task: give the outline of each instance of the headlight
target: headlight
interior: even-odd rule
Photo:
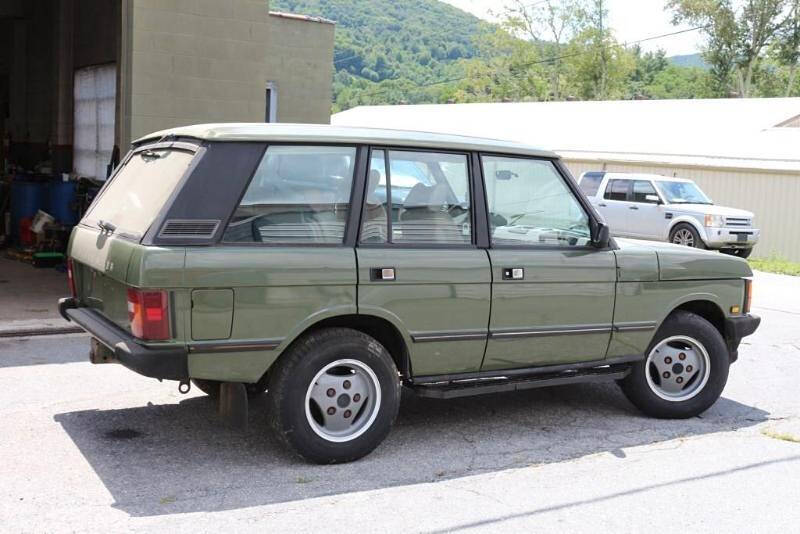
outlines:
[[[725,224],[725,220],[724,216],[718,215],[705,215],[705,219],[704,223],[705,227],[723,227]]]

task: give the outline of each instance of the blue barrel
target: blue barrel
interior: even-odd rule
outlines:
[[[70,182],[56,181],[49,184],[48,197],[48,213],[54,217],[59,222],[68,226],[76,224],[78,221],[75,209],[76,190],[76,186],[75,182]]]
[[[19,242],[19,235],[20,219],[27,217],[33,218],[39,209],[44,206],[46,199],[46,184],[38,182],[15,180],[11,182],[11,235],[13,241]]]

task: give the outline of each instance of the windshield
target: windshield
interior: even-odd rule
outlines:
[[[85,224],[98,227],[100,222],[112,224],[116,229],[115,234],[124,234],[138,239],[144,235],[174,190],[178,182],[188,168],[194,156],[193,152],[171,149],[145,150],[132,155],[124,167],[118,171],[97,198],[82,221]]]
[[[672,181],[656,181],[655,183],[668,203],[673,204],[711,204],[713,203],[694,182]]]

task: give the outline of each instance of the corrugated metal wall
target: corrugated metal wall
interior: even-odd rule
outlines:
[[[577,179],[583,172],[593,170],[652,173],[693,179],[717,204],[749,210],[755,213],[755,224],[762,230],[761,239],[754,252],[752,257],[766,257],[773,255],[786,259],[800,262],[800,173],[783,173],[701,167],[685,167],[665,165],[587,161],[565,159],[565,163]]]

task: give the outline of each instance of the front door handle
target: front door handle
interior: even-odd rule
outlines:
[[[636,206],[629,206],[629,209],[633,210],[637,210],[640,209]]]
[[[603,203],[598,204],[599,207],[607,207],[607,204]]]
[[[394,267],[379,267],[370,269],[370,277],[372,281],[394,281],[396,278],[396,272]]]
[[[510,268],[502,268],[502,280],[520,280],[524,279],[524,269],[517,267]]]

